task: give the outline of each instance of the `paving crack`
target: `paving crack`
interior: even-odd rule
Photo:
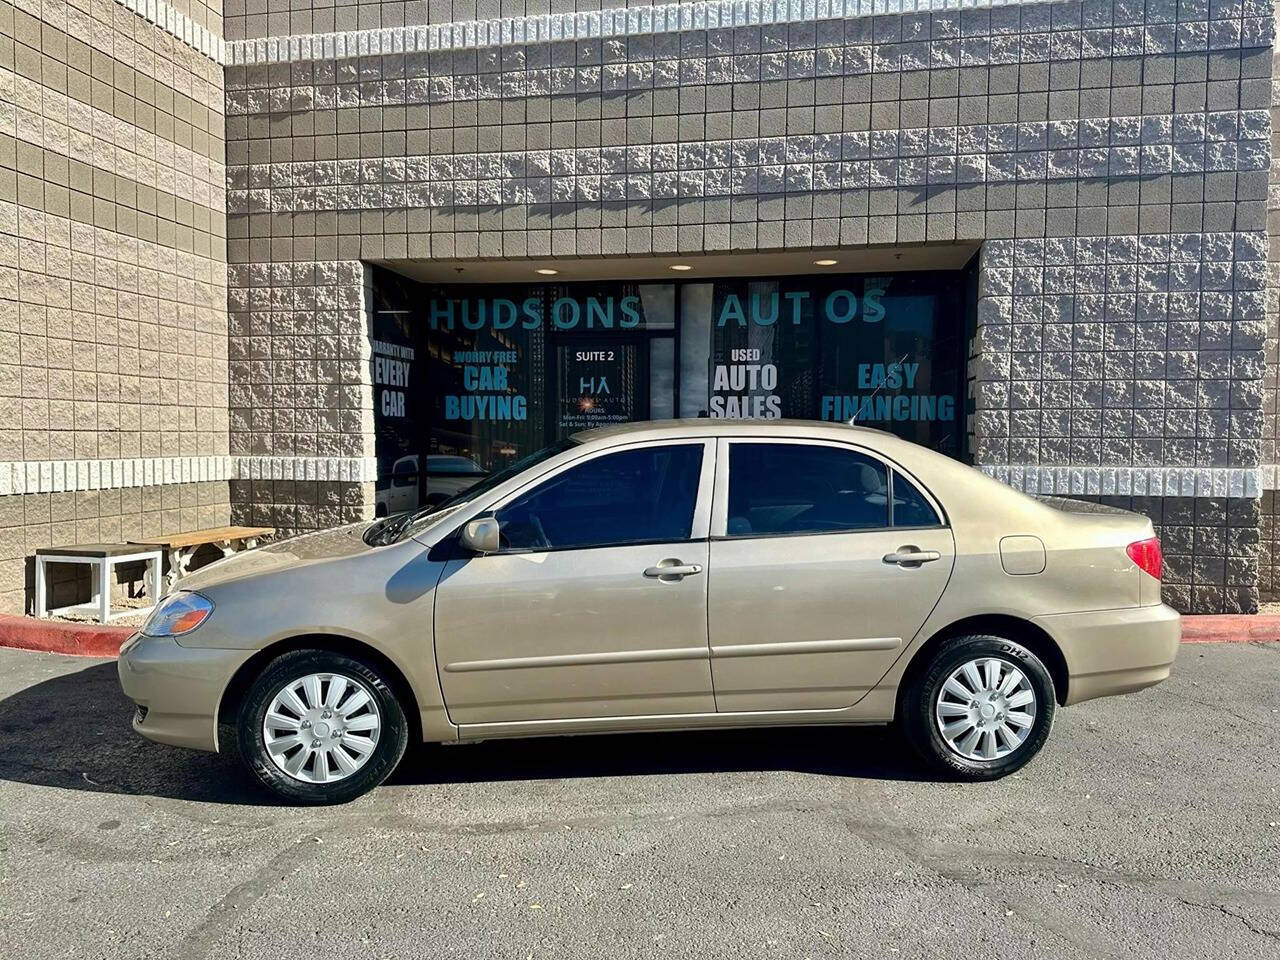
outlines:
[[[975,874],[979,867],[984,859],[980,856],[959,860],[922,842],[914,835],[888,822],[865,824],[846,818],[846,826],[869,845],[890,849],[906,859],[948,881],[959,885],[969,892],[995,904],[1007,915],[1013,915],[1087,956],[1120,960],[1130,955],[1126,950],[1116,948],[1114,943],[1088,935],[1074,919],[1056,917],[1023,901],[1014,901],[1006,897],[1003,886],[975,881]],[[1002,859],[999,865],[1008,866]]]
[[[1121,958],[1130,955],[1110,943],[1083,936],[1077,920],[1062,921],[1040,910],[1028,910],[1025,902],[1006,902],[998,896],[999,887],[988,892],[989,884],[974,884],[974,873],[979,869],[1042,871],[1057,876],[1091,880],[1131,890],[1139,887],[1192,907],[1215,910],[1240,922],[1255,935],[1280,940],[1280,932],[1262,927],[1242,912],[1242,904],[1253,904],[1264,910],[1280,910],[1280,894],[1243,888],[1215,886],[1204,883],[1115,870],[1076,860],[1007,851],[986,851],[970,847],[957,848],[931,844],[895,824],[883,821],[867,823],[845,820],[851,830],[867,843],[890,847],[922,867],[950,881],[960,883],[1093,955]],[[1223,901],[1234,901],[1236,910]]]
[[[1280,941],[1280,930],[1273,930],[1260,927],[1250,918],[1229,908],[1223,904],[1211,902],[1207,903],[1194,900],[1174,894],[1174,898],[1185,905],[1205,909],[1214,910],[1241,922],[1251,932],[1257,935]]]
[[[307,834],[283,849],[259,868],[249,879],[237,884],[210,906],[202,920],[183,938],[171,946],[166,955],[173,960],[205,960],[212,955],[226,932],[243,919],[246,910],[266,895],[292,873],[318,856],[321,848],[319,834]]]

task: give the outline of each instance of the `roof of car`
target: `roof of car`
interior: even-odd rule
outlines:
[[[618,437],[643,438],[720,435],[779,436],[811,435],[819,436],[859,434],[869,438],[891,436],[882,430],[836,422],[795,419],[760,419],[750,420],[709,418],[703,417],[682,419],[633,422],[581,431],[571,435],[575,441],[583,443]]]

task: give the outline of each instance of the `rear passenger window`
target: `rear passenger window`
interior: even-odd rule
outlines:
[[[919,489],[909,480],[899,472],[895,470],[892,477],[892,525],[896,527],[913,526],[941,526],[941,521],[937,513]]]
[[[737,537],[799,533],[849,531],[886,528],[889,524],[888,481],[885,465],[868,456],[837,447],[803,444],[735,443],[730,446],[727,535]]]

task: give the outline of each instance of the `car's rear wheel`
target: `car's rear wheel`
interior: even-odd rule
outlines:
[[[1004,638],[983,635],[959,638],[944,645],[905,687],[901,703],[901,725],[910,743],[931,766],[958,778],[972,780],[995,780],[1019,769],[1037,754],[1049,736],[1057,701],[1052,678],[1040,659],[1025,646]]]
[[[351,656],[322,650],[303,650],[286,653],[270,662],[245,693],[239,713],[237,735],[240,754],[256,777],[272,792],[293,802],[307,804],[345,803],[378,785],[395,769],[407,747],[408,727],[404,712],[387,678],[371,665]]]

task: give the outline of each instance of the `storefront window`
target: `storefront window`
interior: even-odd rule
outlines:
[[[747,418],[791,417],[865,424],[885,429],[953,455],[961,455],[962,421],[964,275],[956,272],[743,279],[673,283],[603,282],[446,286],[417,283],[375,267],[372,330],[380,512],[392,513],[444,500],[549,443],[592,427],[673,416]]]
[[[795,418],[856,423],[883,429],[958,457],[962,415],[960,404],[963,302],[961,274],[906,273],[885,275],[734,280],[689,285],[684,292],[685,309],[696,311],[683,328],[696,327],[697,340],[682,358],[682,412],[730,418]],[[705,343],[708,351],[704,368],[691,353]]]

